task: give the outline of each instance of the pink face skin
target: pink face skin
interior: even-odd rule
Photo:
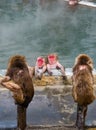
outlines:
[[[43,67],[44,63],[44,59],[42,58],[38,58],[37,61],[37,66],[39,67]]]
[[[80,65],[79,68],[79,70],[83,70],[86,69],[86,65]]]
[[[79,2],[76,0],[69,0],[69,5],[73,5],[73,6],[77,4]]]
[[[56,63],[56,56],[54,55],[49,55],[48,58],[49,64],[51,64],[51,65]]]

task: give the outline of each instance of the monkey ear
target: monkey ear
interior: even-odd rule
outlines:
[[[93,68],[93,64],[92,60],[90,60],[86,63],[91,67],[92,70]]]

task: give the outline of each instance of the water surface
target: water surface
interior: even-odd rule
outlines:
[[[0,62],[0,69],[5,69],[7,65],[8,59],[11,56],[17,54],[25,55],[30,66],[31,65],[35,65],[36,57],[42,55],[46,55],[50,53],[55,52],[58,54],[60,62],[67,68],[69,68],[73,66],[74,60],[77,55],[81,53],[85,53],[92,57],[94,61],[94,68],[96,65],[96,59],[95,57],[96,53],[95,48],[96,50],[96,16],[95,18],[96,12],[96,8],[92,8],[85,6],[83,6],[69,7],[67,3],[62,0],[51,0],[53,1],[47,0],[0,0],[0,57],[1,55]]]
[[[58,54],[60,62],[67,68],[72,68],[76,56],[81,53],[85,53],[92,57],[94,61],[94,68],[96,68],[96,12],[96,8],[92,8],[85,6],[80,6],[70,7],[67,3],[62,0],[6,0],[0,0],[0,73],[4,74],[7,64],[9,57],[13,55],[18,54],[25,55],[29,65],[35,65],[36,58],[41,55],[45,56],[50,53],[54,52]],[[54,105],[54,98],[49,99],[45,94],[42,98],[34,97],[33,103],[29,105],[28,122],[30,124],[46,124],[47,121],[51,125],[51,120],[56,119],[53,123],[66,123],[70,123],[68,121],[74,122],[76,113],[76,106],[74,106],[73,113],[72,117],[65,113],[65,115],[58,112],[59,107],[56,101]],[[0,114],[0,122],[1,122],[0,126],[4,127],[8,127],[7,123],[11,127],[16,126],[16,107],[13,102],[13,100],[10,96],[9,93],[6,101],[6,96],[2,95],[0,99],[1,103],[0,112],[3,114]],[[93,103],[89,110],[87,118],[87,123],[90,124],[95,119],[95,115],[90,115],[91,111],[95,111],[94,107],[95,105]],[[66,115],[70,117],[70,120],[65,120]],[[62,106],[64,110],[67,106],[63,106],[65,104],[58,104]],[[73,107],[68,102],[69,108]],[[9,114],[13,112],[15,111],[14,115]],[[69,97],[67,101],[72,101]],[[44,114],[40,115],[40,112]],[[45,120],[42,120],[42,116]],[[65,101],[64,98],[61,100]],[[43,108],[41,107],[43,103]],[[32,104],[33,106],[31,110],[31,108]]]

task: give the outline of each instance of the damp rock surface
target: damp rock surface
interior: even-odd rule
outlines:
[[[27,110],[27,126],[26,130],[50,130],[69,130],[71,126],[71,130],[75,130],[76,129],[74,125],[75,124],[76,116],[77,105],[74,101],[71,94],[72,86],[70,85],[60,85],[50,86],[51,85],[44,87],[35,87],[35,93],[34,97]],[[6,129],[5,130],[11,129],[9,130],[15,130],[15,129],[17,125],[17,107],[14,103],[14,101],[12,97],[12,93],[8,90],[3,88],[1,89],[0,90],[0,130]],[[95,126],[96,119],[95,112],[96,101],[93,102],[93,103],[88,106],[88,110],[86,118],[86,125],[90,127],[91,126]]]

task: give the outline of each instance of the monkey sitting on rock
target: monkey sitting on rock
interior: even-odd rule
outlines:
[[[22,106],[27,107],[30,102],[32,99],[34,94],[34,90],[31,76],[30,76],[28,67],[24,56],[18,55],[14,55],[16,56],[12,56],[9,60],[9,61],[6,74],[4,78],[1,80],[1,84],[12,91],[13,91],[13,96],[15,100],[16,103]],[[22,93],[21,91],[21,96],[22,98],[21,99],[17,97],[20,96],[19,94],[18,96],[18,91],[19,93],[21,89]],[[11,82],[7,82],[9,81],[11,80]]]
[[[73,67],[73,69],[72,84],[73,84],[72,93],[74,100],[77,104],[77,112],[76,127],[77,125],[78,129],[82,129],[83,130],[84,128],[85,123],[85,119],[87,111],[87,106],[93,102],[95,98],[94,94],[93,85],[94,84],[92,71],[93,69],[93,62],[92,60],[88,55],[84,54],[80,54],[80,55],[76,57],[75,63]]]
[[[18,128],[21,130],[25,130],[26,126],[26,109],[31,101],[32,101],[34,94],[34,89],[32,81],[32,77],[30,75],[30,70],[28,69],[28,65],[27,65],[25,57],[20,55],[14,55],[16,56],[12,56],[9,60],[7,71],[5,77],[0,81],[1,85],[2,85],[8,89],[13,92],[13,97],[15,101],[15,102],[17,105],[17,112]]]

